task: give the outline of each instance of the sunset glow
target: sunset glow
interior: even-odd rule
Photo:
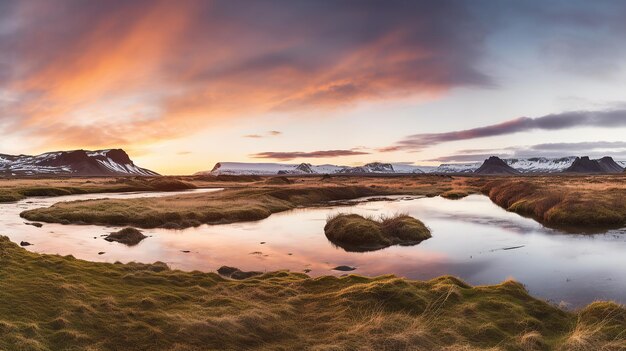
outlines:
[[[577,152],[539,150],[535,146],[546,142],[584,145],[591,156],[608,155],[626,159],[626,146],[615,144],[608,148],[594,143],[622,141],[626,126],[624,57],[626,53],[623,21],[626,5],[616,1],[593,7],[586,1],[571,1],[558,6],[541,2],[435,1],[186,1],[0,1],[0,124],[4,137],[0,143],[1,153],[23,154],[72,149],[125,148],[137,163],[165,174],[187,174],[211,168],[217,161],[286,161],[355,165],[373,161],[438,164],[442,161],[482,160],[485,154],[519,156],[532,149],[532,156],[569,156]]]

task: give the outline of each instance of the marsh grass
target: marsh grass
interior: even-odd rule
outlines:
[[[225,279],[213,273],[171,271],[165,264],[112,264],[81,261],[70,256],[42,255],[26,251],[4,237],[0,237],[0,350],[292,350],[299,349],[326,350],[544,350],[619,350],[624,344],[625,308],[609,302],[595,303],[577,312],[568,312],[531,297],[520,283],[508,281],[498,285],[473,287],[453,277],[442,277],[427,281],[413,281],[390,276],[371,278],[356,276],[311,278],[301,273],[275,272],[239,281]]]
[[[363,216],[355,214],[350,214],[339,213],[328,216],[324,229],[326,236],[331,242],[347,251],[357,251],[357,252],[378,250],[393,245],[402,245],[404,246],[415,245],[431,237],[429,229],[420,221],[406,214],[400,213],[390,216],[381,216],[377,219],[370,216]]]
[[[575,232],[601,231],[611,228],[618,228],[626,225],[626,189],[623,184],[612,182],[613,187],[609,186],[600,179],[580,177],[580,179],[555,177],[551,179],[535,180],[517,179],[492,181],[483,186],[482,190],[493,202],[510,211],[533,218],[547,226]]]

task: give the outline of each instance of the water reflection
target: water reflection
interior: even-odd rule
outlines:
[[[174,230],[156,229],[143,231],[150,237],[133,247],[106,242],[101,236],[119,228],[46,224],[40,229],[26,224],[18,215],[23,210],[52,204],[57,201],[103,197],[101,195],[81,195],[52,199],[31,199],[15,204],[1,204],[3,232],[15,242],[23,240],[33,243],[28,249],[37,252],[71,254],[78,258],[96,261],[146,262],[163,261],[178,269],[212,271],[223,265],[234,266],[244,270],[270,271],[284,269],[295,271],[310,270],[310,275],[345,274],[330,269],[340,265],[355,266],[357,274],[370,275],[394,274],[414,279],[428,279],[446,274],[458,276],[472,284],[496,284],[510,277],[523,282],[532,294],[556,302],[564,301],[576,307],[600,299],[612,299],[626,304],[626,278],[623,270],[626,265],[626,237],[622,230],[595,235],[564,235],[554,230],[544,228],[534,221],[503,210],[492,203],[488,198],[477,195],[454,201],[438,198],[396,198],[389,201],[374,201],[350,206],[342,205],[324,208],[298,209],[273,215],[262,221]],[[347,252],[334,246],[326,239],[323,229],[327,217],[337,211],[373,216],[406,213],[423,221],[431,230],[433,237],[415,246],[394,246],[379,251],[362,253]],[[113,197],[149,196],[152,194],[122,194]]]

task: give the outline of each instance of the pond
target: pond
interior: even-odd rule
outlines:
[[[261,221],[220,225],[207,225],[182,230],[148,229],[143,231],[149,237],[136,246],[129,247],[118,243],[105,241],[102,236],[120,228],[85,225],[45,224],[40,228],[25,224],[19,213],[24,210],[51,205],[55,202],[99,198],[126,198],[175,195],[185,192],[163,193],[90,194],[50,198],[33,198],[10,204],[0,204],[2,233],[15,242],[26,241],[33,243],[27,249],[35,252],[68,255],[92,261],[113,262],[167,262],[173,269],[213,271],[224,265],[237,267],[243,270],[271,271],[285,269],[298,272],[307,271],[310,276],[346,274],[332,269],[340,264],[357,267],[352,273],[369,276],[392,274],[413,279],[428,279],[443,275],[455,275],[474,285],[496,284],[510,278],[522,282],[533,296],[571,307],[578,307],[600,299],[626,303],[626,229],[592,235],[572,235],[545,228],[535,221],[501,209],[484,196],[475,195],[459,200],[448,200],[440,197],[430,198],[393,197],[383,201],[361,201],[304,209],[297,209],[273,215]],[[375,216],[405,213],[421,220],[431,229],[432,237],[416,246],[402,247],[396,246],[377,251],[361,253],[347,252],[327,241],[323,230],[327,217],[338,212]],[[192,191],[215,191],[220,189],[200,189]]]

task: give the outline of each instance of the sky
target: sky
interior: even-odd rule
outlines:
[[[138,165],[166,174],[186,174],[209,169],[219,161],[300,163],[354,165],[376,161],[434,165],[442,163],[479,161],[490,155],[509,157],[588,155],[594,157],[609,155],[626,161],[626,11],[625,1],[401,0],[180,0],[118,0],[96,1],[68,0],[0,0],[0,154],[34,154],[54,150],[124,148]]]

